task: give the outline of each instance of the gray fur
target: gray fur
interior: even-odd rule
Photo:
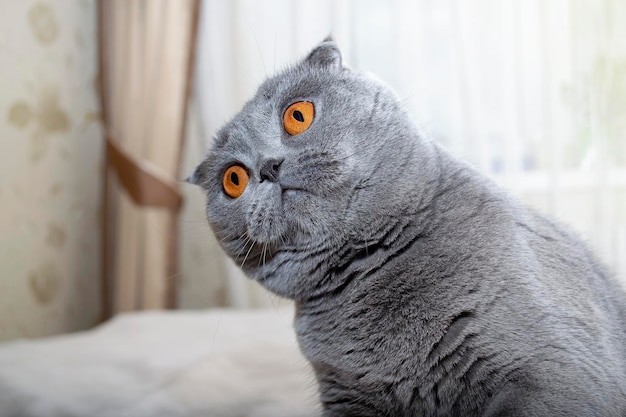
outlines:
[[[238,115],[219,131],[209,154],[191,178],[206,190],[208,220],[225,251],[254,279],[275,293],[296,300],[295,326],[301,349],[314,367],[326,416],[626,416],[626,296],[586,246],[568,230],[518,203],[476,171],[453,158],[436,144],[420,135],[392,92],[382,84],[343,66],[337,45],[327,39],[298,65],[266,81]],[[316,109],[315,121],[306,132],[290,138],[281,125],[284,108],[298,100],[313,101]],[[251,181],[241,197],[233,200],[224,194],[221,183],[223,171],[234,162],[247,166]],[[265,160],[282,160],[277,181],[261,181],[259,171]]]

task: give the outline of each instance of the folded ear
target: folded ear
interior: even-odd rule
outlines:
[[[184,181],[188,183],[201,186],[203,183],[205,179],[205,173],[206,169],[205,166],[205,161],[204,161],[198,165],[194,170]]]
[[[307,64],[314,67],[330,69],[330,70],[339,71],[342,69],[342,56],[338,47],[329,35],[327,38],[311,51],[304,61]]]

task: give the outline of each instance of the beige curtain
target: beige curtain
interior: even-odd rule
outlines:
[[[106,136],[106,154],[103,225],[103,314],[105,318],[122,311],[157,308],[174,307],[177,270],[176,260],[177,234],[177,218],[182,200],[179,188],[179,169],[192,64],[199,0],[99,0],[99,22],[102,110]]]

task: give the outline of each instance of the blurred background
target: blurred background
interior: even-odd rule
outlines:
[[[265,78],[304,56],[315,45],[330,33],[342,48],[346,64],[355,69],[370,72],[391,85],[425,134],[435,138],[451,152],[477,167],[530,205],[574,227],[625,284],[626,280],[626,25],[626,0],[406,0],[385,1],[219,0],[103,0],[0,0],[0,314],[0,340],[35,337],[86,329],[119,312],[155,308],[203,309],[212,307],[251,308],[286,304],[244,278],[223,254],[213,238],[204,217],[204,197],[198,188],[178,183],[201,161],[215,131],[235,114]]]

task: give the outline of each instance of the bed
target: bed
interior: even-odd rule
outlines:
[[[259,417],[295,417],[316,416],[320,414],[316,398],[316,383],[312,371],[298,349],[292,326],[293,311],[287,309],[231,310],[148,312],[124,314],[90,331],[37,340],[20,340],[0,344],[0,417],[111,417],[208,416]]]

